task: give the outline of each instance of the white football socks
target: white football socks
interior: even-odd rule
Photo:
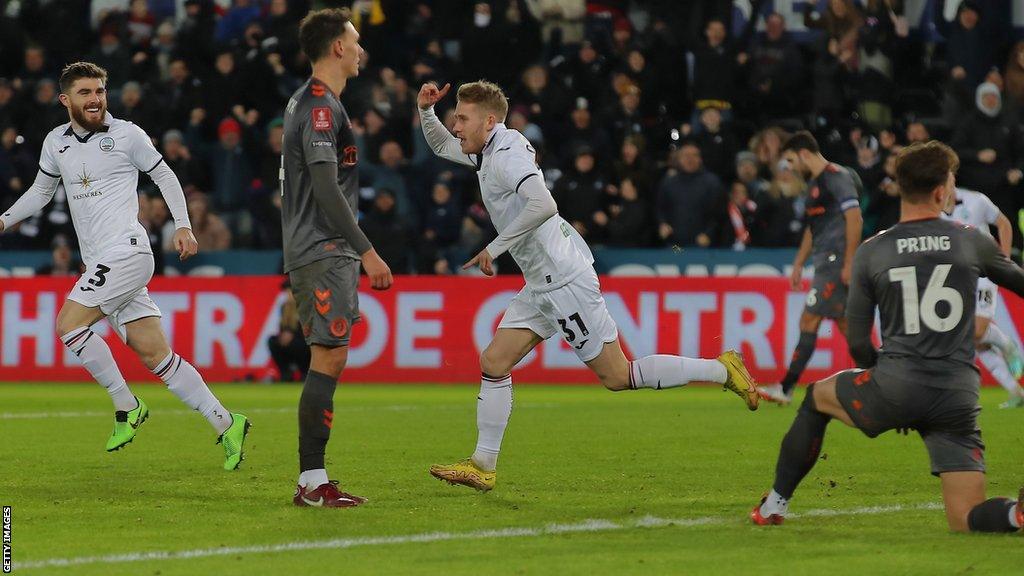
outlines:
[[[760,513],[762,517],[767,518],[773,514],[784,516],[788,513],[788,500],[782,497],[773,488],[760,508]]]
[[[1013,341],[993,322],[990,322],[986,331],[983,335],[980,342],[995,347],[1005,355],[1011,353],[1012,349],[1015,345]]]
[[[314,490],[320,486],[329,482],[327,473],[325,469],[315,469],[311,470],[301,471],[298,484],[304,487],[308,490]]]
[[[1003,356],[997,349],[986,349],[978,352],[978,356],[982,363],[1002,387],[1013,396],[1021,396],[1023,392],[1019,385],[1010,372],[1008,365]]]
[[[681,386],[694,381],[725,383],[727,378],[727,372],[724,364],[716,360],[698,359],[669,355],[652,355],[630,362],[630,384],[632,389],[647,388],[659,390]]]
[[[510,374],[499,378],[492,378],[486,375],[482,375],[480,392],[478,398],[477,420],[478,430],[478,440],[472,458],[475,463],[487,472],[495,469],[498,456],[504,432],[511,414],[513,402],[512,379]]]
[[[155,375],[165,382],[169,390],[177,396],[183,403],[202,414],[220,435],[232,425],[232,416],[211,392],[196,369],[188,362],[178,355],[171,351],[165,359],[159,363],[153,371]]]
[[[102,338],[95,335],[89,327],[79,327],[60,337],[64,345],[77,355],[86,369],[98,383],[105,387],[113,402],[116,411],[129,411],[134,409],[138,406],[138,402],[128,386],[113,358],[110,349]]]

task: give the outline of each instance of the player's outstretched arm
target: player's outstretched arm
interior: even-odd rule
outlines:
[[[351,208],[345,200],[337,183],[338,165],[332,162],[317,162],[309,165],[312,178],[312,187],[317,206],[326,215],[329,220],[336,224],[345,239],[361,257],[363,267],[371,281],[371,288],[379,290],[387,290],[393,282],[392,274],[388,266],[379,256],[361,229]]]
[[[459,139],[452,135],[439,119],[433,110],[433,106],[446,95],[450,88],[450,84],[446,84],[441,90],[434,83],[427,83],[422,86],[417,98],[417,104],[420,115],[421,125],[425,139],[435,154],[448,160],[468,166],[476,166],[474,160],[468,155],[462,152]]]
[[[31,187],[4,213],[0,217],[0,232],[7,230],[23,220],[35,214],[49,203],[55,192],[60,179],[39,170]]]

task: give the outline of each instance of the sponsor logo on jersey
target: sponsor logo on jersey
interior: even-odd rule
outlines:
[[[329,141],[313,141],[311,144],[312,147],[333,147],[333,143]]]
[[[357,146],[351,145],[345,147],[343,151],[342,162],[343,165],[348,167],[355,166],[358,160],[358,151]]]
[[[329,107],[312,107],[311,114],[313,129],[317,131],[328,131],[332,129],[333,125],[333,119],[331,111]]]
[[[112,137],[107,136],[102,138],[99,142],[99,146],[102,151],[107,152],[111,151],[114,147],[115,143]]]
[[[83,190],[89,188],[96,182],[100,180],[99,178],[96,178],[89,174],[84,163],[83,165],[83,169],[81,173],[77,175],[77,179],[72,183],[79,185]]]

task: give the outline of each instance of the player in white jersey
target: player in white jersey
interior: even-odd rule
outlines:
[[[751,411],[758,407],[757,389],[736,351],[727,351],[713,361],[658,354],[628,362],[619,343],[617,327],[607,311],[589,248],[576,231],[557,214],[557,207],[536,164],[535,151],[522,134],[503,125],[509,105],[500,87],[482,80],[459,87],[454,137],[440,122],[432,108],[449,90],[449,84],[442,89],[426,83],[418,95],[421,123],[426,140],[436,155],[476,169],[484,205],[500,235],[462,268],[478,266],[485,275],[493,275],[493,259],[508,250],[523,271],[526,285],[512,300],[491,342],[479,357],[482,372],[477,414],[478,440],[472,457],[450,465],[432,465],[430,473],[440,479],[485,491],[494,488],[495,467],[500,445],[512,408],[511,369],[542,341],[560,333],[608,390],[667,389],[695,381],[716,382],[743,398]]]
[[[237,469],[243,455],[243,443],[250,424],[244,415],[229,413],[213,395],[195,368],[170,349],[160,323],[160,311],[148,294],[147,285],[155,269],[147,232],[138,221],[139,205],[137,187],[140,169],[148,174],[160,190],[175,221],[174,245],[183,260],[197,253],[198,245],[190,226],[182,187],[141,127],[113,117],[106,112],[106,71],[93,63],[79,62],[65,66],[60,79],[60,101],[68,110],[71,121],[52,130],[44,139],[37,176],[29,190],[0,217],[0,233],[42,209],[50,200],[62,179],[86,270],[76,283],[57,316],[57,331],[63,343],[78,356],[85,368],[109,393],[115,408],[114,430],[105,448],[114,452],[132,441],[149,413],[147,405],[130,391],[106,343],[91,330],[92,325],[106,317],[119,336],[162,381],[188,406],[200,412],[215,429],[225,450],[225,469]]]
[[[1024,391],[1018,381],[1024,372],[1024,362],[1016,341],[1004,333],[993,321],[998,302],[998,290],[995,284],[987,278],[981,276],[978,280],[975,326],[975,337],[979,360],[1009,394],[1008,400],[1000,404],[1000,408],[1024,407]],[[970,225],[991,237],[989,227],[994,225],[997,229],[999,246],[1003,253],[1009,255],[1012,241],[1012,223],[986,195],[961,188],[956,188],[946,207],[946,213],[949,218]]]

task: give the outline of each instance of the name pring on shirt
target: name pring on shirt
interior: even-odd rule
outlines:
[[[951,245],[949,236],[924,236],[905,238],[897,238],[896,245],[898,254],[938,251],[946,251],[950,250]]]

